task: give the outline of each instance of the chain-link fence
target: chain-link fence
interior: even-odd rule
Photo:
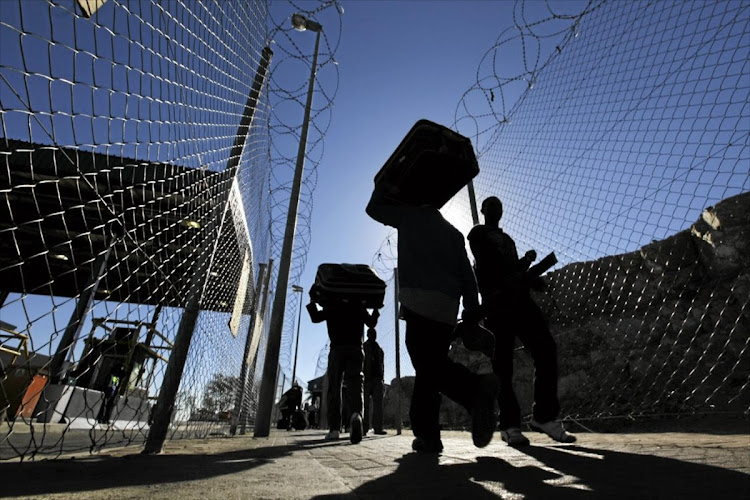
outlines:
[[[463,95],[456,109],[454,128],[472,139],[479,157],[480,173],[473,183],[479,205],[488,196],[498,196],[505,206],[501,227],[514,238],[520,254],[534,248],[540,257],[554,251],[560,263],[545,277],[549,288],[535,297],[550,322],[559,349],[561,416],[578,420],[703,413],[744,413],[750,408],[750,352],[749,269],[750,173],[750,6],[745,2],[597,2],[548,4],[546,10],[522,1],[515,5],[515,25],[502,32],[481,60],[474,85]],[[379,331],[389,364],[386,383],[395,377],[396,355],[393,320],[393,292],[390,285]],[[525,412],[531,412],[533,364],[522,348],[516,354],[516,391]],[[476,222],[465,190],[445,206],[442,214],[466,235]],[[375,254],[373,265],[390,284],[397,258],[395,231]],[[399,358],[402,377],[414,374],[403,345],[403,323]]]
[[[0,459],[55,454],[116,444],[142,444],[161,420],[167,438],[224,434],[252,424],[258,397],[280,233],[278,223],[288,203],[287,161],[296,151],[302,114],[299,86],[307,79],[312,58],[307,44],[295,40],[289,18],[295,10],[327,24],[321,53],[311,137],[293,272],[301,273],[309,242],[309,201],[315,186],[315,171],[338,79],[333,60],[341,14],[334,1],[296,5],[290,2],[140,2],[57,0],[5,1],[0,7],[0,120],[0,383]]]

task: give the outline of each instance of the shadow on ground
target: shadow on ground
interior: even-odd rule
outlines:
[[[369,481],[353,491],[357,498],[460,499],[493,499],[521,496],[525,499],[569,499],[592,498],[621,499],[644,498],[672,499],[750,498],[750,476],[722,468],[685,462],[673,459],[573,446],[554,447],[529,447],[522,450],[528,457],[512,460],[515,465],[497,457],[479,457],[475,462],[445,463],[439,464],[436,456],[428,456],[411,453],[397,460],[399,466],[392,474]],[[336,496],[317,496],[315,500],[332,500]]]
[[[136,453],[120,457],[91,455],[84,458],[50,460],[30,462],[0,463],[0,498],[58,493],[75,493],[113,488],[173,483],[204,479],[247,471],[290,455],[295,450],[331,445],[330,441],[308,441],[282,446],[270,446],[212,454],[174,454],[147,455]]]

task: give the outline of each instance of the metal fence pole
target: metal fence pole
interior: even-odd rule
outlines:
[[[475,191],[473,181],[473,179],[469,181],[467,186],[468,190],[469,199],[472,219],[474,225],[479,225],[479,219],[477,207],[477,203]]]
[[[399,292],[398,269],[397,266],[394,270],[394,290],[395,332],[396,374],[396,378],[399,390],[397,392],[397,412],[396,429],[399,436],[402,432],[402,403],[401,390],[400,351],[400,335],[399,312]]]
[[[109,235],[106,250],[97,256],[93,265],[93,273],[87,286],[82,290],[67,326],[61,338],[50,364],[49,371],[52,385],[64,381],[66,373],[66,364],[72,355],[74,347],[78,340],[86,315],[90,309],[101,279],[107,272],[107,262],[110,254],[117,240],[117,236]]]
[[[209,224],[204,236],[198,261],[189,286],[187,303],[180,322],[159,395],[153,413],[153,421],[142,453],[148,454],[161,452],[170,424],[175,402],[191,341],[200,310],[202,293],[212,258],[208,251],[209,247],[218,243],[224,217],[227,211],[230,193],[244,149],[247,137],[250,130],[271,57],[273,53],[269,47],[265,47],[247,100],[225,171],[227,187],[219,193],[219,198],[213,205],[214,213],[209,216]],[[222,218],[218,230],[214,231],[217,216]]]
[[[271,292],[270,287],[270,281],[273,270],[273,259],[269,259],[264,281],[262,287],[262,301],[260,311],[256,317],[261,323],[265,321],[268,299]],[[257,369],[258,358],[257,353],[259,342],[262,335],[262,329],[253,340],[253,344],[248,355],[248,362],[252,369],[250,371],[254,376]],[[247,412],[240,421],[240,434],[245,435],[250,414]]]
[[[232,415],[232,423],[230,427],[230,434],[235,435],[237,430],[238,424],[242,417],[244,400],[248,384],[249,365],[253,362],[249,358],[255,330],[255,326],[258,320],[259,306],[258,308],[260,295],[265,278],[267,264],[261,263],[259,266],[259,271],[253,299],[252,312],[253,317],[248,327],[237,393],[235,400],[235,406]]]

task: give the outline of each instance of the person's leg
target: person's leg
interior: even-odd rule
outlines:
[[[363,406],[363,374],[362,374],[364,355],[362,348],[356,346],[350,347],[348,346],[344,348],[346,353],[344,363],[344,378],[347,389],[347,393],[348,409],[350,413],[357,413],[362,414]]]
[[[372,424],[371,422],[372,427],[376,433],[383,433],[383,407],[384,385],[382,381],[374,381],[371,388],[372,400]]]
[[[363,385],[362,364],[364,363],[365,355],[361,347],[356,346],[352,347],[342,347],[346,353],[344,357],[344,379],[346,383],[346,394],[349,412],[362,414],[362,393],[364,389]]]
[[[415,369],[415,383],[410,414],[415,435],[426,439],[439,438],[440,434],[438,420],[441,397],[440,392],[463,406],[470,412],[476,409],[477,397],[481,391],[480,377],[470,372],[465,366],[452,362],[448,357],[448,351],[453,332],[453,326],[428,319],[409,312],[406,316],[407,323],[406,334],[406,345]]]
[[[405,344],[415,370],[415,380],[409,414],[413,433],[418,438],[425,440],[436,440],[440,438],[440,432],[438,420],[441,398],[438,387],[437,363],[434,357],[430,336],[430,321],[406,310],[405,316],[406,322]]]
[[[513,365],[515,345],[515,334],[513,326],[510,322],[501,320],[498,315],[486,318],[485,325],[495,336],[495,352],[492,360],[493,370],[499,380],[500,390],[498,397],[499,411],[499,430],[506,430],[515,427],[520,427],[520,408],[513,387]]]
[[[348,419],[350,430],[350,439],[353,444],[360,442],[364,433],[362,418],[363,400],[363,376],[362,371],[363,367],[364,355],[361,345],[344,348],[346,352],[345,357],[345,370],[344,375],[347,388],[347,399],[349,412],[343,416]]]
[[[364,398],[363,407],[364,411],[363,416],[363,420],[365,432],[374,427],[372,415],[373,403],[371,400],[373,399],[373,387],[374,385],[372,381],[366,379],[364,382]]]
[[[343,364],[341,358],[340,347],[332,347],[329,352],[327,373],[328,377],[327,408],[328,426],[331,431],[340,431],[341,427],[341,388],[343,372]]]
[[[523,308],[523,315],[526,323],[525,328],[519,330],[519,338],[533,359],[535,369],[534,382],[534,395],[533,418],[540,423],[556,420],[559,414],[558,383],[557,347],[542,312],[530,297]]]

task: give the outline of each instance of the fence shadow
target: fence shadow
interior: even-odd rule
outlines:
[[[143,455],[134,450],[133,454],[120,457],[91,455],[81,459],[63,459],[28,462],[0,463],[0,498],[21,497],[59,493],[74,493],[114,488],[164,484],[198,480],[244,472],[290,455],[295,450],[332,445],[322,441],[296,443],[280,446],[266,446],[220,453]]]

